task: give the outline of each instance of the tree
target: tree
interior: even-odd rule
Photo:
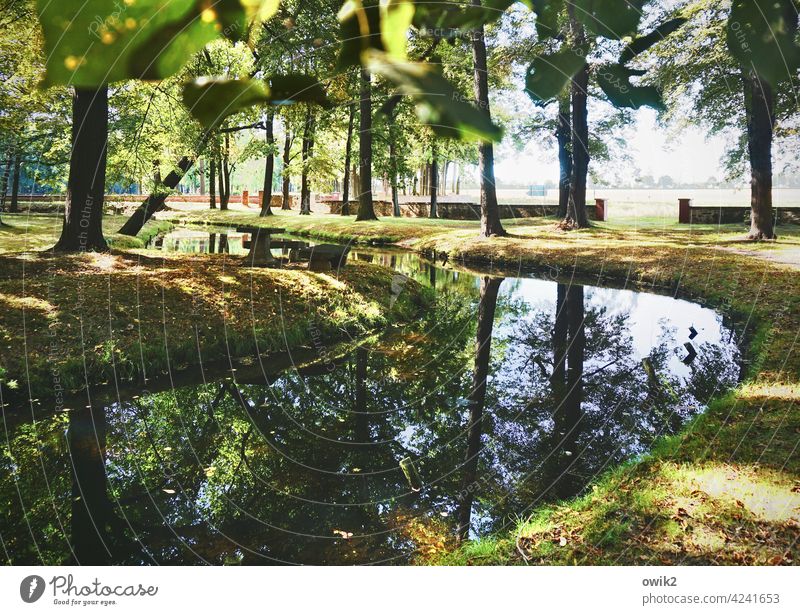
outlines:
[[[350,199],[351,158],[352,140],[356,110],[356,106],[355,102],[351,102],[348,106],[348,123],[345,147],[345,158],[342,185],[342,200],[341,215],[345,216],[350,215],[349,203]]]
[[[274,136],[274,111],[270,109],[267,115],[265,133],[266,143],[268,150],[265,165],[265,174],[261,207],[260,217],[265,217],[273,214],[270,207],[272,195],[272,189],[274,170],[274,149],[275,145]]]
[[[371,92],[371,75],[367,69],[361,69],[360,103],[359,148],[359,203],[356,221],[378,220],[373,208],[372,189],[372,115]]]
[[[495,182],[494,163],[494,152],[492,142],[484,139],[479,145],[479,166],[481,225],[480,234],[485,237],[496,236],[503,236],[507,234],[500,221]],[[491,121],[491,115],[489,103],[487,55],[483,24],[473,31],[472,37],[474,75],[474,93],[477,108]],[[481,7],[481,0],[472,0],[473,6]]]
[[[72,150],[70,158],[69,175],[61,236],[53,249],[62,252],[107,251],[108,247],[103,235],[102,220],[105,185],[108,127],[108,86],[102,86],[96,89],[76,87],[73,94]]]

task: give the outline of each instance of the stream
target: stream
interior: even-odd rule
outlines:
[[[105,563],[130,564],[403,564],[420,554],[454,545],[458,535],[472,538],[509,529],[536,506],[582,493],[596,475],[647,452],[656,438],[675,433],[741,377],[741,333],[723,315],[694,303],[654,294],[527,277],[491,278],[450,265],[434,264],[413,253],[393,249],[353,248],[349,256],[395,269],[394,293],[400,294],[409,277],[435,289],[437,302],[417,321],[358,342],[331,344],[317,337],[302,359],[288,352],[271,371],[262,369],[260,357],[234,357],[238,370],[199,374],[158,391],[147,391],[30,421],[5,422],[0,462],[0,552],[13,564]],[[167,252],[246,254],[242,234],[223,229],[176,228],[151,246]]]

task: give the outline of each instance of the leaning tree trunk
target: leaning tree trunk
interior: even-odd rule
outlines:
[[[66,252],[107,251],[108,247],[102,233],[102,221],[106,166],[108,130],[108,86],[103,86],[97,89],[74,88],[72,108],[72,147],[63,224],[61,236],[53,249]]]
[[[345,216],[350,215],[349,201],[350,197],[350,170],[351,160],[352,138],[356,109],[355,101],[349,104],[349,116],[346,142],[344,170],[341,215]]]
[[[774,97],[771,85],[754,74],[744,76],[744,80],[747,120],[748,149],[751,172],[751,226],[748,238],[754,240],[775,239],[772,200],[772,147],[774,123]]]
[[[488,237],[493,235],[502,236],[507,235],[500,221],[499,210],[496,193],[493,146],[491,142],[482,141],[479,146],[480,205],[481,213],[481,226],[480,235]],[[483,25],[472,32],[474,83],[474,93],[478,109],[483,111],[487,116],[491,117],[489,102],[487,62],[487,53]],[[480,0],[472,0],[473,6],[481,6]]]
[[[134,236],[139,232],[144,225],[155,213],[164,209],[166,199],[170,191],[177,187],[184,175],[192,167],[194,159],[184,156],[180,160],[176,169],[171,170],[161,184],[161,189],[149,195],[147,199],[139,206],[118,232],[123,235]],[[213,159],[209,170],[213,180]],[[213,187],[210,192],[211,202],[214,202]]]
[[[19,190],[21,167],[21,158],[19,154],[17,154],[14,159],[12,178],[11,198],[9,206],[9,212],[15,213],[19,211]]]
[[[431,180],[430,189],[430,205],[429,218],[438,218],[438,199],[439,175],[438,154],[435,142],[432,147],[432,161],[430,169],[430,176]]]
[[[374,210],[372,195],[372,135],[371,74],[365,69],[361,69],[360,106],[359,170],[359,204],[356,221],[377,220]]]
[[[291,148],[291,138],[288,126],[284,120],[285,135],[282,162],[282,210],[291,210],[290,199],[290,177],[288,171],[288,166],[291,160],[290,152]]]
[[[558,120],[556,134],[560,172],[559,177],[559,202],[557,214],[558,218],[562,220],[567,216],[572,169],[572,158],[570,145],[571,131],[570,95],[562,97],[559,102]]]
[[[265,174],[261,207],[260,217],[264,217],[273,215],[271,209],[272,186],[274,171],[274,110],[269,110],[266,125],[266,139],[269,150],[266,160],[265,167]]]
[[[477,470],[481,446],[482,420],[485,401],[487,380],[489,369],[492,333],[498,293],[503,278],[494,278],[486,276],[481,279],[481,285],[475,349],[475,363],[473,373],[472,384],[468,398],[469,422],[466,453],[458,513],[458,537],[460,541],[466,540],[469,532],[472,504],[476,490]]]
[[[230,183],[230,170],[229,157],[230,147],[229,134],[226,134],[224,140],[224,150],[222,154],[218,170],[219,182],[220,210],[227,210],[230,199],[231,192]]]

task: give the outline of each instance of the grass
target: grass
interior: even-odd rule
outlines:
[[[444,546],[421,550],[417,563],[472,565],[505,564],[792,564],[800,559],[800,360],[796,349],[800,327],[800,278],[794,258],[800,246],[800,227],[779,226],[780,241],[755,244],[743,240],[745,229],[739,225],[690,227],[650,220],[598,223],[590,229],[568,233],[556,229],[551,220],[531,219],[506,222],[509,238],[478,238],[477,223],[400,219],[365,224],[337,216],[300,217],[295,214],[281,214],[266,223],[310,236],[360,242],[387,241],[468,264],[496,267],[500,270],[542,272],[565,279],[574,274],[593,284],[612,284],[671,293],[741,316],[751,332],[750,362],[743,385],[717,400],[677,436],[660,440],[651,453],[599,477],[587,494],[575,499],[539,508],[521,520],[509,520],[507,529],[459,547]],[[181,213],[184,220],[262,222],[250,214]],[[430,544],[449,545],[445,537],[433,537]]]
[[[52,246],[59,219],[28,216],[11,220],[12,228],[0,231],[0,371],[4,399],[53,398],[58,392],[79,390],[87,384],[116,384],[139,381],[193,365],[251,354],[279,352],[306,344],[315,336],[329,340],[365,333],[416,312],[421,297],[415,284],[407,287],[390,310],[392,273],[380,267],[354,261],[338,274],[311,273],[298,265],[278,270],[242,267],[239,259],[225,255],[158,254],[140,249],[146,236],[172,226],[165,221],[153,221],[121,249],[121,241],[113,241],[111,253],[60,255],[35,250]],[[119,220],[106,219],[106,227],[118,228]]]

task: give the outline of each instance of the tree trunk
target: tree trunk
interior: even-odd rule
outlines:
[[[390,127],[389,152],[390,178],[391,188],[391,195],[393,210],[393,217],[401,217],[399,201],[398,186],[398,169],[396,145],[396,140],[394,139]]]
[[[209,191],[210,209],[216,209],[216,160],[212,157],[209,162]]]
[[[14,158],[12,179],[11,198],[9,208],[9,212],[15,213],[19,211],[19,201],[18,203],[21,164],[21,157],[18,153]]]
[[[586,211],[586,188],[588,168],[590,160],[588,146],[589,133],[588,126],[588,97],[589,67],[588,63],[573,77],[571,87],[572,111],[571,121],[572,125],[571,144],[572,156],[572,169],[567,214],[561,224],[562,229],[585,228],[589,227]],[[574,41],[576,46],[582,45],[586,39],[584,30],[570,12],[572,30],[574,34]]]
[[[282,210],[291,210],[290,199],[290,177],[288,171],[288,166],[291,161],[290,153],[291,147],[291,136],[286,122],[284,122],[285,135],[282,162]]]
[[[66,252],[107,251],[108,246],[103,236],[102,221],[106,166],[108,130],[108,86],[103,86],[97,89],[74,88],[72,107],[72,147],[63,224],[61,236],[53,249]]]
[[[500,221],[495,182],[493,146],[491,142],[481,142],[479,146],[480,203],[481,215],[481,226],[480,235],[488,237],[493,235],[502,236],[507,235]],[[472,32],[474,80],[474,92],[478,109],[483,111],[487,117],[491,117],[489,102],[487,62],[487,53],[483,25]],[[481,6],[480,0],[472,0],[473,6]]]
[[[432,146],[432,160],[430,168],[430,176],[431,180],[430,189],[430,205],[429,218],[438,218],[438,198],[439,176],[438,154],[435,141]]]
[[[272,215],[271,207],[272,189],[274,170],[274,112],[271,108],[268,113],[266,125],[266,140],[269,151],[266,159],[265,168],[265,174],[263,188],[260,217],[264,217]]]
[[[349,114],[345,156],[344,173],[343,182],[341,215],[345,216],[350,215],[349,201],[350,197],[350,172],[351,160],[352,138],[356,109],[355,101],[349,104]]]
[[[0,211],[5,211],[5,207],[10,175],[13,163],[13,158],[9,156],[4,165],[2,176],[0,176]]]
[[[365,69],[361,69],[360,106],[359,170],[359,204],[356,221],[377,220],[373,207],[372,192],[372,135],[371,74]]]
[[[118,232],[124,235],[135,236],[153,215],[164,208],[166,199],[170,191],[177,187],[184,175],[191,167],[195,160],[185,156],[180,159],[177,170],[172,170],[162,182],[163,189],[160,193],[154,192],[142,203],[125,223]],[[210,194],[213,203],[214,195],[212,190]],[[211,172],[213,177],[213,162],[212,160]]]
[[[306,117],[304,128],[301,153],[302,161],[301,188],[301,192],[300,215],[311,215],[310,196],[310,189],[308,175],[308,166],[313,150],[313,125],[314,119],[309,105]]]
[[[469,421],[467,440],[467,450],[465,459],[462,486],[458,511],[458,537],[460,541],[467,540],[469,532],[472,504],[477,486],[477,470],[481,445],[482,421],[485,400],[487,379],[489,371],[491,342],[498,292],[503,279],[485,276],[481,280],[481,285],[475,349],[475,362],[471,389],[468,397]]]
[[[558,218],[562,220],[567,216],[572,169],[572,157],[570,149],[571,128],[570,95],[565,95],[559,101],[558,121],[556,134],[560,172],[559,187],[559,204],[557,214]]]
[[[224,139],[224,150],[222,154],[219,171],[219,180],[220,210],[227,210],[230,198],[230,168],[229,164],[230,138],[226,132]]]
[[[743,77],[745,90],[748,148],[751,172],[751,227],[747,238],[752,240],[775,239],[772,200],[772,149],[774,122],[774,97],[771,85],[753,73]]]
[[[203,158],[200,158],[198,162],[199,186],[200,194],[201,196],[206,194],[205,173],[205,163]]]

